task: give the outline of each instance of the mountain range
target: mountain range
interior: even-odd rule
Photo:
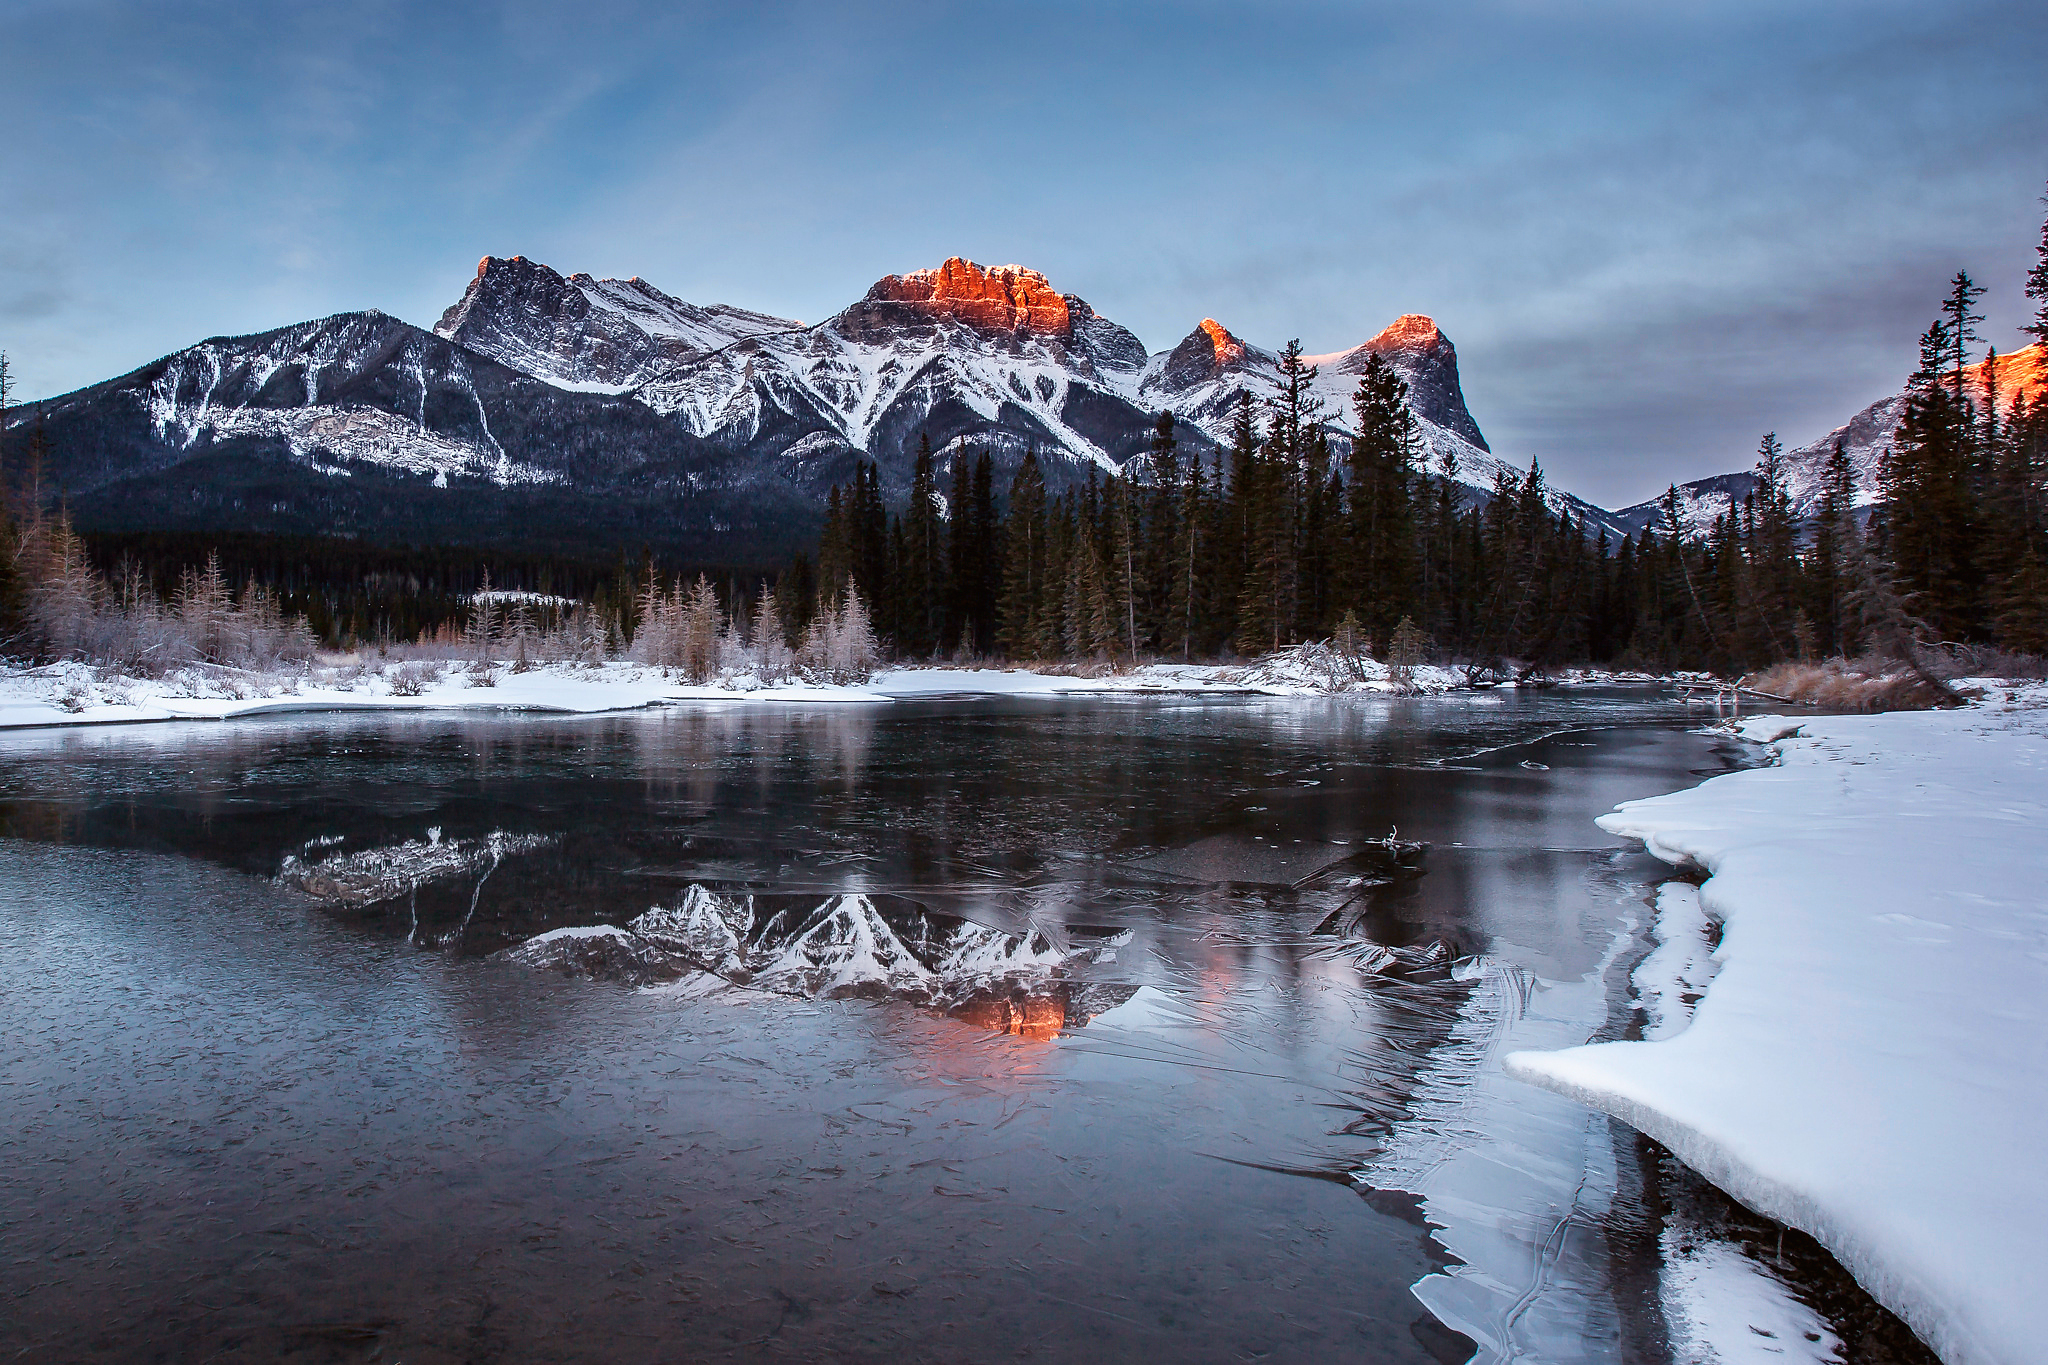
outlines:
[[[517,257],[489,257],[431,331],[370,309],[246,336],[209,338],[122,376],[9,413],[9,431],[39,422],[47,439],[46,481],[58,485],[81,529],[336,534],[380,542],[471,544],[590,554],[648,545],[697,561],[768,562],[811,540],[825,491],[873,459],[889,494],[903,494],[919,442],[990,450],[1005,473],[1035,450],[1055,487],[1116,471],[1147,447],[1159,412],[1176,414],[1182,454],[1213,455],[1244,398],[1259,402],[1277,390],[1276,357],[1206,318],[1172,348],[1149,354],[1137,337],[1031,270],[951,259],[937,268],[884,277],[848,308],[817,324],[674,298],[640,279],[593,279]],[[1406,377],[1427,459],[1481,498],[1502,468],[1465,405],[1454,346],[1427,316],[1407,315],[1353,349],[1315,358],[1318,393],[1339,446],[1350,391],[1370,354],[1380,354]],[[1599,521],[1602,511],[1560,492],[1557,503]]]
[[[1171,348],[1150,353],[1134,334],[1023,266],[984,267],[962,259],[880,280],[843,311],[815,325],[729,306],[686,303],[639,279],[596,279],[517,257],[489,257],[430,331],[369,309],[246,336],[209,338],[117,378],[8,413],[13,448],[25,423],[40,423],[48,442],[45,481],[57,485],[81,529],[340,535],[376,543],[455,544],[597,556],[648,546],[689,562],[768,563],[812,542],[826,490],[872,459],[890,496],[904,495],[919,442],[992,451],[1001,479],[1033,450],[1055,488],[1120,469],[1147,448],[1159,412],[1175,414],[1182,455],[1213,456],[1246,398],[1258,404],[1278,391],[1277,358],[1206,317]],[[1380,355],[1406,378],[1427,468],[1481,502],[1503,470],[1464,402],[1455,347],[1430,318],[1410,313],[1348,350],[1310,357],[1333,443],[1342,452],[1350,393],[1369,356]],[[1791,457],[1797,494],[1806,499],[1837,436],[1849,444],[1867,492],[1901,400],[1893,396]],[[1650,522],[1654,502],[1610,513],[1556,489],[1553,504],[1618,537]],[[1746,472],[1684,485],[1687,516],[1702,523],[1748,488]],[[2041,370],[2038,345],[2001,360],[2001,381]]]

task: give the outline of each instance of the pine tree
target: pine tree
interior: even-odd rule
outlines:
[[[972,495],[975,574],[971,612],[974,623],[977,653],[987,653],[994,650],[997,608],[1003,566],[1002,525],[996,510],[993,489],[993,459],[988,451],[982,450],[975,462]]]
[[[1167,650],[1178,648],[1180,618],[1175,612],[1178,551],[1182,541],[1181,519],[1184,509],[1183,471],[1176,453],[1179,444],[1172,412],[1159,413],[1147,452],[1143,483],[1145,490],[1141,511],[1143,525],[1137,634],[1152,648]]]
[[[1855,473],[1842,442],[1838,440],[1822,472],[1821,492],[1809,558],[1811,590],[1809,615],[1816,624],[1820,648],[1826,653],[1845,656],[1855,651],[1858,634],[1850,608],[1854,585],[1851,575],[1855,555],[1859,552],[1860,531],[1855,518]]]
[[[1990,611],[1998,640],[2005,648],[2028,653],[2048,653],[2048,505],[2044,505],[2044,481],[2048,481],[2048,392],[2030,400],[2024,395],[2016,398],[1996,440],[1988,511],[1993,528],[1988,548],[1992,563]]]
[[[1963,372],[1968,362],[1968,345],[1981,339],[1974,326],[1985,319],[1973,309],[1985,291],[1964,271],[1958,271],[1951,281],[1951,292],[1942,305],[1943,318],[1946,324],[1947,347],[1940,360],[1950,375],[1952,397],[1959,407],[1966,403]]]
[[[946,637],[960,640],[963,653],[976,652],[978,598],[983,570],[979,558],[982,549],[975,513],[972,464],[958,447],[953,451],[951,489],[948,503],[947,588]]]
[[[1748,561],[1751,617],[1756,622],[1762,648],[1773,661],[1793,654],[1792,617],[1796,610],[1797,534],[1790,495],[1786,487],[1782,445],[1773,431],[1762,438],[1754,468],[1755,482],[1749,499],[1753,514],[1753,533]]]
[[[1203,589],[1215,569],[1214,505],[1205,494],[1205,483],[1199,459],[1192,459],[1181,486],[1174,547],[1170,556],[1171,584],[1161,642],[1179,650],[1184,662],[1193,657],[1199,632],[1207,629],[1207,612]]]

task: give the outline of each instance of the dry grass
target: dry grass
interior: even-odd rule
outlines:
[[[1837,658],[1824,661],[1787,661],[1741,679],[1741,685],[1754,691],[1835,711],[1870,712],[1931,709],[1942,702],[1940,695],[1912,672],[1894,661],[1869,658],[1847,660]]]

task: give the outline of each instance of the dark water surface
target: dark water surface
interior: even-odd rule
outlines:
[[[1463,1360],[1480,1347],[1539,1360],[1653,1359],[1662,1347],[1631,1261],[1642,1249],[1636,1144],[1563,1102],[1497,1077],[1499,1044],[1560,1045],[1612,1027],[1647,888],[1669,872],[1590,823],[1615,802],[1684,786],[1741,760],[1733,743],[1686,731],[1699,715],[1649,693],[1574,691],[1435,699],[975,701],[666,711],[598,718],[329,717],[8,734],[0,753],[0,1359],[354,1360]],[[1061,945],[1110,944],[1008,990],[1011,1010],[771,994],[694,972],[651,989],[540,972],[488,955],[552,928],[624,923],[696,886],[796,905],[847,892]],[[389,899],[277,874],[336,858],[472,850]],[[1415,873],[1370,844],[1393,829],[1431,845]]]

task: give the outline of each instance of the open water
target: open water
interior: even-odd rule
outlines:
[[[1673,1356],[1658,1274],[1671,1177],[1626,1129],[1499,1075],[1502,1052],[1622,1034],[1659,864],[1591,824],[1615,802],[1685,786],[1747,759],[1659,693],[1612,690],[1392,699],[943,700],[885,706],[683,708],[595,718],[352,716],[10,734],[0,754],[0,1360],[448,1361],[1661,1360]],[[496,957],[546,930],[613,924],[688,903],[733,906],[757,956],[712,975],[671,954]],[[1024,953],[1007,975],[937,972],[933,935],[983,933]],[[846,953],[817,965],[818,942],[880,934],[894,979],[854,980]],[[777,976],[765,958],[802,951],[817,971]]]

